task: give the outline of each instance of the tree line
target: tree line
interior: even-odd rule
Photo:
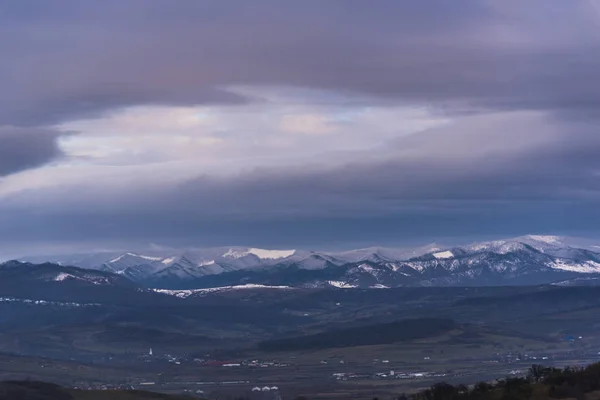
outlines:
[[[492,382],[480,382],[474,385],[452,385],[444,382],[438,383],[421,392],[409,395],[403,394],[399,396],[394,400],[522,400],[551,398],[560,399],[571,399],[584,400],[586,393],[600,391],[600,362],[586,367],[569,367],[563,368],[547,367],[537,364],[530,366],[526,377],[509,377]]]

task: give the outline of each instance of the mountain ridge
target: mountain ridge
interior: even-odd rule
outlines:
[[[451,286],[544,284],[600,275],[600,248],[592,244],[582,245],[572,238],[554,236],[528,235],[519,237],[451,247],[432,244],[411,249],[401,249],[374,247],[338,252],[322,252],[298,250],[270,250],[247,247],[223,247],[203,249],[189,249],[177,253],[173,250],[163,253],[139,254],[135,252],[125,252],[97,265],[81,263],[75,266],[121,275],[142,286],[165,289],[192,289],[239,286],[251,284],[267,286],[361,288],[378,288],[408,286]],[[88,259],[98,260],[98,256],[90,255]]]

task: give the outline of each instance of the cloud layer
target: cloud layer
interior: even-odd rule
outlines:
[[[194,242],[198,245],[242,244],[326,246],[330,243],[399,244],[409,239],[426,241],[441,236],[493,235],[534,232],[597,234],[600,166],[596,153],[600,147],[600,6],[596,0],[565,1],[434,1],[305,1],[284,5],[279,1],[161,1],[157,0],[57,1],[5,1],[0,7],[0,86],[0,199],[0,238],[20,243],[137,241]]]
[[[34,128],[33,129],[5,128],[0,127],[0,177],[43,165],[58,158],[63,154],[57,143],[57,139],[61,134],[58,132]]]

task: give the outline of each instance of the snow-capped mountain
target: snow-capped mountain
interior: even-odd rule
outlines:
[[[104,264],[107,268],[112,270],[116,272],[125,270],[128,268],[137,266],[145,263],[150,264],[163,261],[163,257],[154,257],[136,254],[128,252],[120,255],[114,259],[110,260]]]
[[[583,276],[600,276],[600,252],[568,246],[563,239],[552,237],[526,236],[513,239],[476,243],[461,247],[444,248],[440,246],[428,246],[429,252],[405,259],[400,259],[407,251],[394,252],[388,249],[369,249],[324,255],[314,254],[307,256],[313,259],[318,257],[325,261],[317,268],[307,269],[299,262],[289,262],[285,259],[269,268],[240,270],[202,277],[183,284],[188,288],[201,288],[255,284],[272,286],[353,288],[380,288],[406,286],[516,285],[543,284],[568,280]]]
[[[425,246],[407,249],[399,249],[380,247],[372,247],[347,251],[338,253],[333,253],[332,255],[347,262],[354,262],[371,261],[375,262],[386,261],[394,262],[392,261],[404,260],[440,250],[443,247],[434,243]]]
[[[376,247],[340,252],[321,252],[290,250],[270,250],[248,247],[225,247],[202,249],[168,250],[162,253],[127,252],[116,255],[106,253],[106,260],[90,267],[120,275],[146,286],[167,289],[188,289],[237,286],[250,284],[271,286],[348,287],[376,288],[406,286],[487,285],[514,285],[548,283],[575,279],[579,277],[600,275],[600,248],[593,242],[553,236],[531,235],[509,239],[474,243],[465,246],[451,247],[434,244],[412,249],[400,249]],[[85,260],[99,260],[99,255],[91,256],[78,258]],[[83,264],[77,266],[90,268]]]
[[[141,282],[145,281],[152,282],[165,280],[170,281],[183,281],[209,275],[213,275],[240,270],[267,267],[281,262],[292,263],[296,262],[301,263],[308,268],[324,268],[328,260],[326,256],[322,259],[307,252],[298,252],[294,250],[270,250],[257,248],[235,247],[221,247],[217,248],[193,249],[154,251],[148,252],[125,252],[121,253],[109,252],[86,254],[51,256],[22,257],[22,259],[31,262],[51,262],[61,265],[71,265],[83,268],[94,269],[122,275],[134,281]]]

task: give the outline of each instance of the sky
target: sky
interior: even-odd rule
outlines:
[[[244,245],[277,248],[323,248],[380,245],[395,246],[436,241],[513,236],[529,233],[600,237],[600,0],[428,0],[301,0],[127,0],[0,0],[0,254],[26,254],[149,245],[198,246]]]

